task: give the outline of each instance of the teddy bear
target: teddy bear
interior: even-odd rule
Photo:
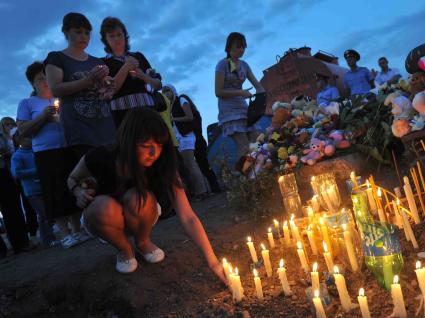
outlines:
[[[346,135],[344,131],[342,130],[334,130],[327,136],[330,138],[334,141],[336,149],[346,149],[350,147],[351,145],[349,141],[345,138]]]
[[[414,116],[413,120],[411,122],[410,126],[412,127],[412,131],[415,131],[424,129],[425,125],[425,92],[420,92],[415,95],[415,96],[412,103],[413,108],[418,112],[418,115]]]
[[[396,92],[389,95],[383,104],[392,106],[391,112],[394,116],[393,122],[391,128],[394,136],[399,137],[399,138],[411,132],[412,130],[411,123],[410,121],[413,116],[413,109],[412,102],[400,92]]]
[[[290,104],[276,101],[272,106],[272,110],[273,114],[271,125],[274,130],[278,129],[282,127],[282,125],[290,119],[291,115],[292,106]]]
[[[324,148],[326,144],[325,141],[321,140],[317,138],[312,138],[310,142],[310,146],[309,149],[305,149],[303,152],[304,156],[300,159],[302,163],[308,164],[309,165],[313,165],[319,160],[323,158],[324,154]]]
[[[391,127],[393,135],[396,137],[400,138],[409,133],[412,131],[412,128],[409,121],[404,119],[394,119],[394,120]]]

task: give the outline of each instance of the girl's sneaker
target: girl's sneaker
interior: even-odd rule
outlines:
[[[68,235],[61,240],[61,243],[64,248],[70,248],[80,243],[80,241],[74,236],[76,235],[71,234],[69,235]]]
[[[137,269],[138,265],[137,259],[133,257],[129,259],[127,259],[121,254],[123,253],[118,253],[117,255],[116,270],[120,273],[124,274],[128,274],[133,272]]]

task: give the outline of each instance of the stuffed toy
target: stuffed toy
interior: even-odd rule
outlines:
[[[415,96],[412,103],[413,107],[419,114],[416,116],[414,118],[411,122],[412,131],[415,131],[424,129],[425,125],[425,92],[420,92],[415,95]]]
[[[303,152],[304,156],[302,157],[301,158],[301,162],[309,165],[313,165],[319,160],[323,158],[324,154],[324,148],[326,144],[325,141],[321,140],[317,138],[312,138],[310,142],[310,146],[309,149],[305,149]]]
[[[410,119],[413,115],[413,109],[411,101],[406,97],[404,96],[398,96],[394,98],[393,98],[390,103],[392,107],[391,113],[394,115],[394,119]]]
[[[393,135],[400,138],[407,134],[411,132],[412,128],[410,125],[410,124],[409,120],[403,119],[394,119],[394,120],[391,127],[392,129]]]
[[[350,142],[346,139],[346,133],[342,130],[334,130],[327,136],[334,141],[334,146],[335,144],[336,149],[346,149],[350,147],[351,146]]]
[[[309,98],[304,96],[305,95],[301,95],[294,97],[292,101],[291,100],[291,104],[294,110],[295,109],[303,110],[303,109],[307,102],[311,101],[310,100]]]
[[[275,102],[272,107],[273,116],[271,125],[273,129],[278,129],[282,127],[284,123],[288,121],[290,119],[291,115],[291,110],[292,108],[290,104],[286,103],[279,102]]]
[[[298,161],[298,156],[294,154],[292,155],[288,155],[290,156],[286,159],[286,163],[285,163],[283,168],[286,169],[291,169],[295,167],[297,165]]]

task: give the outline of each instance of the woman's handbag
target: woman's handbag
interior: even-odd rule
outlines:
[[[266,96],[267,96],[266,92],[262,92],[264,93],[257,93],[253,95],[250,99],[250,100],[247,113],[247,127],[251,126],[257,122],[264,114],[266,109]]]

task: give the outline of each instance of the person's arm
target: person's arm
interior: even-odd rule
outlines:
[[[394,75],[391,79],[390,78],[387,82],[389,85],[398,83],[398,82],[401,77],[401,75],[399,74]]]
[[[339,91],[337,87],[332,87],[331,92],[331,100],[336,100],[336,99],[340,98],[340,96]]]
[[[248,79],[254,87],[256,89],[256,93],[261,93],[265,91],[263,87],[259,81],[257,80],[255,76],[252,72],[250,68],[249,68],[247,73],[247,77]]]
[[[62,97],[70,95],[93,86],[96,80],[102,79],[109,74],[109,70],[105,65],[102,67],[97,66],[93,68],[88,76],[81,79],[69,82],[63,82],[63,70],[60,68],[52,64],[47,64],[45,68],[46,75],[48,84],[52,92],[55,97]]]
[[[220,72],[216,72],[215,75],[215,93],[216,97],[221,98],[228,98],[240,96],[247,98],[251,97],[252,95],[249,91],[249,89],[242,89],[234,90],[224,89],[224,73]]]
[[[85,179],[93,176],[87,166],[85,162],[85,156],[83,156],[75,167],[70,174],[67,180],[67,185],[70,192],[76,197],[77,201],[77,206],[81,208],[85,208],[90,202],[94,200],[95,194],[94,189],[84,189],[81,185],[81,181]]]
[[[46,106],[42,113],[33,120],[23,120],[17,119],[17,123],[18,131],[20,135],[27,138],[31,138],[38,133],[39,130],[48,122],[53,119],[53,115],[55,112],[55,106]]]
[[[157,90],[161,89],[162,85],[161,81],[159,79],[155,78],[153,78],[149,75],[144,72],[140,68],[136,68],[135,71],[135,73],[136,77],[142,80],[147,84],[151,85],[153,88],[153,89]]]
[[[227,281],[225,277],[221,263],[218,260],[215,254],[205,231],[201,222],[192,209],[183,188],[175,187],[175,193],[176,197],[175,206],[176,212],[185,232],[195,244],[202,252],[204,257],[206,260],[209,267],[221,281],[227,285]]]
[[[115,90],[116,92],[120,90],[126,79],[128,75],[129,71],[133,71],[134,70],[139,66],[139,62],[134,57],[130,56],[127,56],[125,62],[118,72],[115,76],[114,78],[115,82]]]
[[[372,76],[372,74],[369,69],[366,69],[366,78],[370,85],[372,89],[375,88],[374,76]]]
[[[171,119],[175,122],[189,122],[193,121],[193,114],[190,106],[188,102],[186,102],[188,101],[184,102],[182,106],[181,106],[185,114],[185,116],[179,117],[174,117]]]

